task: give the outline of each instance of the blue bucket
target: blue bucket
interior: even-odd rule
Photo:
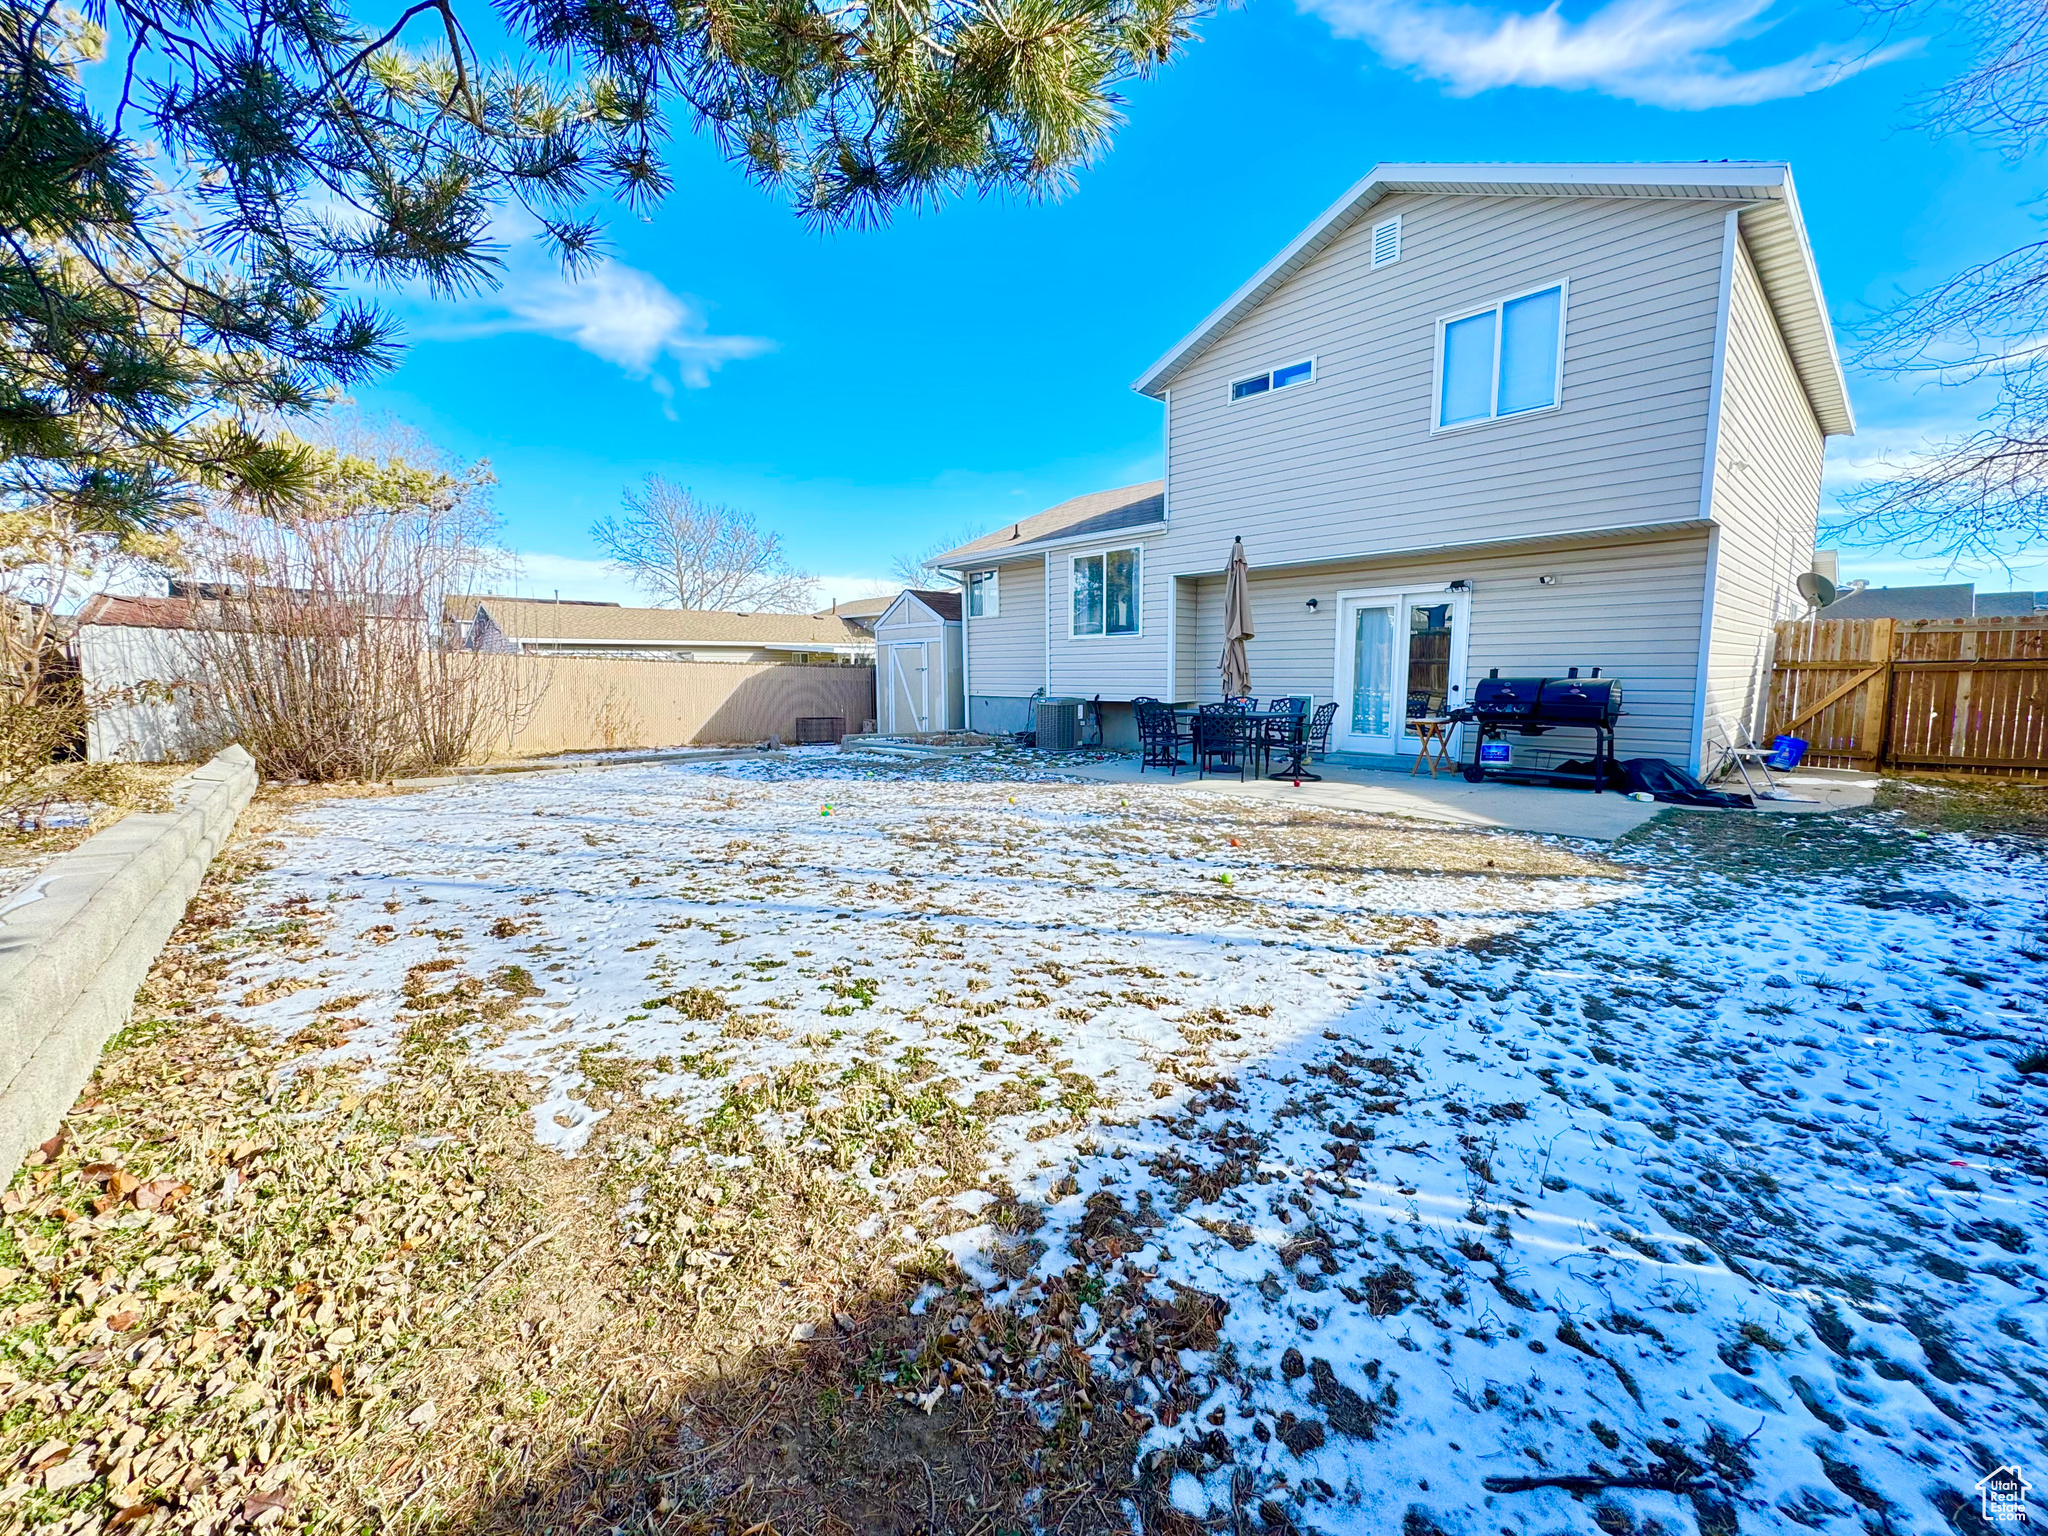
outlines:
[[[1788,771],[1796,769],[1809,748],[1808,740],[1781,734],[1772,739],[1770,752],[1765,762],[1772,771]]]

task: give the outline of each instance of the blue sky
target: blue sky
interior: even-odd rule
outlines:
[[[584,284],[566,285],[535,254],[515,248],[503,290],[459,305],[402,305],[413,345],[403,365],[358,402],[417,424],[459,455],[490,458],[528,592],[623,598],[586,532],[630,483],[653,471],[759,515],[833,594],[853,595],[886,578],[891,557],[1088,491],[1157,475],[1161,459],[1161,407],[1131,392],[1130,380],[1377,160],[1607,160],[1781,158],[1791,161],[1838,328],[1908,290],[2035,235],[2038,169],[1912,127],[1911,102],[1955,69],[1960,44],[1938,11],[1880,37],[1843,3],[1760,8],[1758,0],[1617,0],[1538,12],[1417,0],[1258,0],[1212,19],[1181,65],[1128,91],[1128,124],[1062,201],[965,200],[873,232],[816,234],[695,139],[674,144],[675,191],[655,215],[613,224],[614,260]],[[1968,423],[1974,405],[1956,393],[1852,377],[1862,435],[1834,445],[1831,481],[1844,484],[1874,458]],[[1843,572],[1895,583],[1941,573],[1880,554],[1849,554]],[[2047,558],[2014,568],[2019,584],[2048,585]],[[1989,589],[2007,586],[2005,572],[1964,572]]]

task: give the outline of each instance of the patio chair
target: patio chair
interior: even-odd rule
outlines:
[[[1407,694],[1406,711],[1406,718],[1411,719],[1430,718],[1436,714],[1436,695],[1430,692],[1418,691]]]
[[[1206,707],[1193,718],[1193,749],[1199,777],[1205,777],[1208,770],[1227,771],[1234,768],[1242,781],[1245,776],[1247,722],[1239,711],[1220,709],[1212,713]]]
[[[1267,717],[1261,722],[1262,732],[1259,743],[1262,760],[1268,763],[1275,749],[1287,751],[1292,749],[1300,723],[1306,718],[1311,700],[1309,696],[1283,696],[1271,700],[1267,707]]]
[[[1142,750],[1140,772],[1149,767],[1160,766],[1169,767],[1170,777],[1182,766],[1190,765],[1180,757],[1180,749],[1185,739],[1180,732],[1172,711],[1155,699],[1147,698],[1133,701]]]
[[[1222,703],[1225,708],[1240,713],[1247,713],[1257,708],[1257,699],[1247,695],[1239,696],[1226,696]]]
[[[1330,731],[1338,705],[1333,701],[1317,707],[1308,727],[1307,750],[1310,758],[1328,757]]]

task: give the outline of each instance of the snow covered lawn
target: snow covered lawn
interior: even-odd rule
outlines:
[[[487,1063],[533,1076],[535,1137],[618,1169],[617,1240],[695,1282],[736,1257],[685,1210],[725,1168],[796,1157],[842,1183],[853,1239],[895,1259],[912,1285],[957,1271],[1018,1315],[1066,1319],[1060,1339],[981,1351],[966,1372],[1062,1414],[1080,1380],[1144,1431],[1142,1517],[1192,1528],[1396,1532],[1973,1529],[1975,1480],[2002,1462],[2048,1467],[2048,1152],[2046,869],[2035,855],[1908,831],[1895,820],[1670,816],[1607,854],[1547,841],[1063,779],[1038,760],[970,759],[935,768],[800,752],[786,759],[520,777],[320,808],[274,852],[251,915],[303,923],[320,953],[232,944],[231,1018],[309,1043],[308,1065],[388,1060],[422,1010],[455,995],[504,1003],[471,1044]],[[959,1365],[883,1380],[915,1402],[963,1379]]]

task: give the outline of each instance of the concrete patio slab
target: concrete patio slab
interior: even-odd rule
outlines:
[[[1109,782],[1169,783],[1193,792],[1227,794],[1274,803],[1293,803],[1418,818],[1457,825],[1609,841],[1622,837],[1668,810],[1699,810],[1631,800],[1625,794],[1498,783],[1471,784],[1460,775],[1428,776],[1316,763],[1320,783],[1213,777],[1199,779],[1187,770],[1170,778],[1158,768],[1139,774],[1137,756],[1074,766],[1074,775]],[[1758,802],[1757,810],[1773,814],[1811,814],[1868,805],[1879,781],[1870,775],[1828,770],[1809,770],[1779,781],[1788,791],[1810,799]]]
[[[1076,765],[1074,775],[1109,782],[1140,782],[1261,800],[1412,817],[1457,825],[1612,841],[1653,819],[1667,807],[1633,801],[1624,795],[1493,783],[1474,784],[1448,774],[1437,778],[1319,763],[1314,766],[1323,781],[1295,786],[1289,781],[1219,777],[1199,779],[1186,770],[1170,779],[1158,768],[1139,774],[1136,755],[1115,761]]]

